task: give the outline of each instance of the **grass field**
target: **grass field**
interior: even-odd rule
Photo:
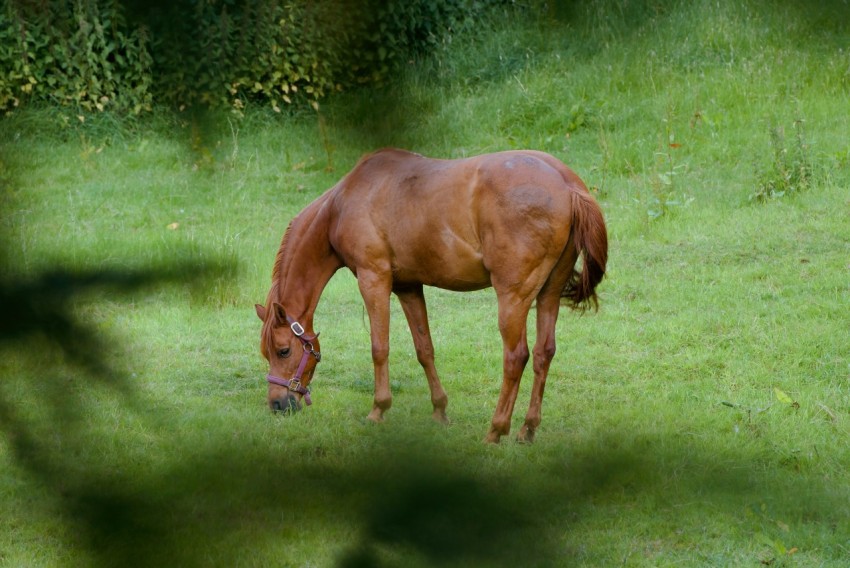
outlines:
[[[846,566],[850,564],[850,136],[850,5],[840,1],[804,8],[792,2],[590,3],[535,19],[514,17],[489,32],[458,38],[434,57],[415,62],[386,88],[339,94],[316,112],[249,109],[245,116],[171,114],[165,111],[134,121],[106,115],[80,117],[66,109],[30,108],[0,121],[3,279],[37,280],[45,270],[161,270],[168,282],[124,291],[108,284],[71,297],[46,294],[95,332],[100,342],[77,342],[110,366],[98,373],[39,334],[7,341],[0,352],[0,565],[5,566],[616,566]],[[444,158],[522,147],[548,150],[574,168],[592,188],[606,215],[610,237],[609,273],[601,286],[602,309],[582,317],[564,310],[536,444],[482,444],[500,387],[501,350],[493,291],[464,294],[427,290],[438,368],[449,396],[450,427],[431,423],[429,394],[399,307],[394,303],[390,368],[395,403],[382,426],[366,422],[373,394],[368,322],[352,275],[340,271],[326,290],[316,316],[324,356],[314,383],[314,406],[292,418],[273,417],[265,407],[265,362],[258,353],[259,327],[252,305],[265,299],[275,253],[288,220],[351,168],[361,154],[389,144]],[[515,412],[514,434],[525,412],[531,382],[526,375]]]

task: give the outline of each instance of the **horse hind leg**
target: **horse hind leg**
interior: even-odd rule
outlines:
[[[485,439],[487,443],[498,443],[502,435],[507,435],[510,431],[512,415],[522,374],[527,363],[529,356],[527,341],[526,318],[531,305],[531,299],[524,300],[514,295],[500,295],[497,290],[499,301],[499,325],[503,343],[503,380],[498,400],[489,431]]]
[[[518,442],[532,443],[541,420],[541,413],[543,396],[550,366],[556,351],[556,341],[555,334],[563,287],[571,275],[576,259],[575,254],[564,253],[544,286],[537,296],[536,339],[533,351],[533,364],[534,376],[529,408],[523,425],[517,437]]]
[[[434,350],[429,327],[427,312],[422,286],[396,292],[408,322],[417,355],[417,358],[425,373],[429,386],[433,408],[433,418],[437,423],[448,424],[449,420],[446,414],[448,398],[439,380],[434,361]]]
[[[522,427],[516,439],[520,442],[529,443],[533,442],[536,431],[541,421],[541,410],[544,391],[550,365],[556,351],[555,329],[560,303],[560,293],[539,297],[537,301],[537,318],[536,322],[537,336],[533,350],[533,366],[534,376],[529,407]]]

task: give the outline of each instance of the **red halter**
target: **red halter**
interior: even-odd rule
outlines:
[[[309,388],[301,384],[301,380],[310,354],[315,358],[317,363],[321,361],[321,353],[314,348],[312,341],[316,339],[318,335],[305,335],[305,331],[301,324],[287,317],[287,322],[290,323],[290,328],[302,343],[303,351],[301,360],[295,374],[292,379],[286,379],[267,374],[267,382],[288,388],[292,392],[296,392],[302,395],[308,407],[312,402]]]

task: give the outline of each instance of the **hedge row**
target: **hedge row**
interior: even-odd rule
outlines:
[[[65,105],[74,105],[86,110],[101,110],[115,106],[138,112],[150,108],[152,100],[152,66],[150,41],[144,27],[127,25],[120,4],[103,1],[21,1],[7,0],[0,16],[0,109],[7,111],[18,107],[31,100],[46,100]]]
[[[229,106],[239,111],[248,100],[266,102],[276,110],[297,100],[317,106],[320,99],[330,92],[365,83],[382,81],[412,55],[435,49],[456,31],[473,26],[481,15],[495,5],[511,3],[505,0],[158,0],[136,3],[114,0],[4,0],[0,15],[0,111],[8,112],[35,100],[71,106],[87,111],[118,110],[137,114],[150,109],[154,102],[181,107],[200,104],[213,107]]]

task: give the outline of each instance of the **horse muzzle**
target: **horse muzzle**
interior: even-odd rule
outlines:
[[[275,413],[280,413],[284,415],[289,415],[300,411],[303,408],[301,404],[294,395],[288,393],[283,397],[277,398],[270,401],[269,405],[271,410]]]
[[[292,414],[301,410],[303,406],[294,393],[300,394],[305,404],[308,406],[312,404],[309,388],[305,387],[298,379],[285,379],[269,374],[266,380],[271,384],[281,386],[286,388],[285,394],[269,401],[269,406],[273,412],[280,412],[285,415]]]

